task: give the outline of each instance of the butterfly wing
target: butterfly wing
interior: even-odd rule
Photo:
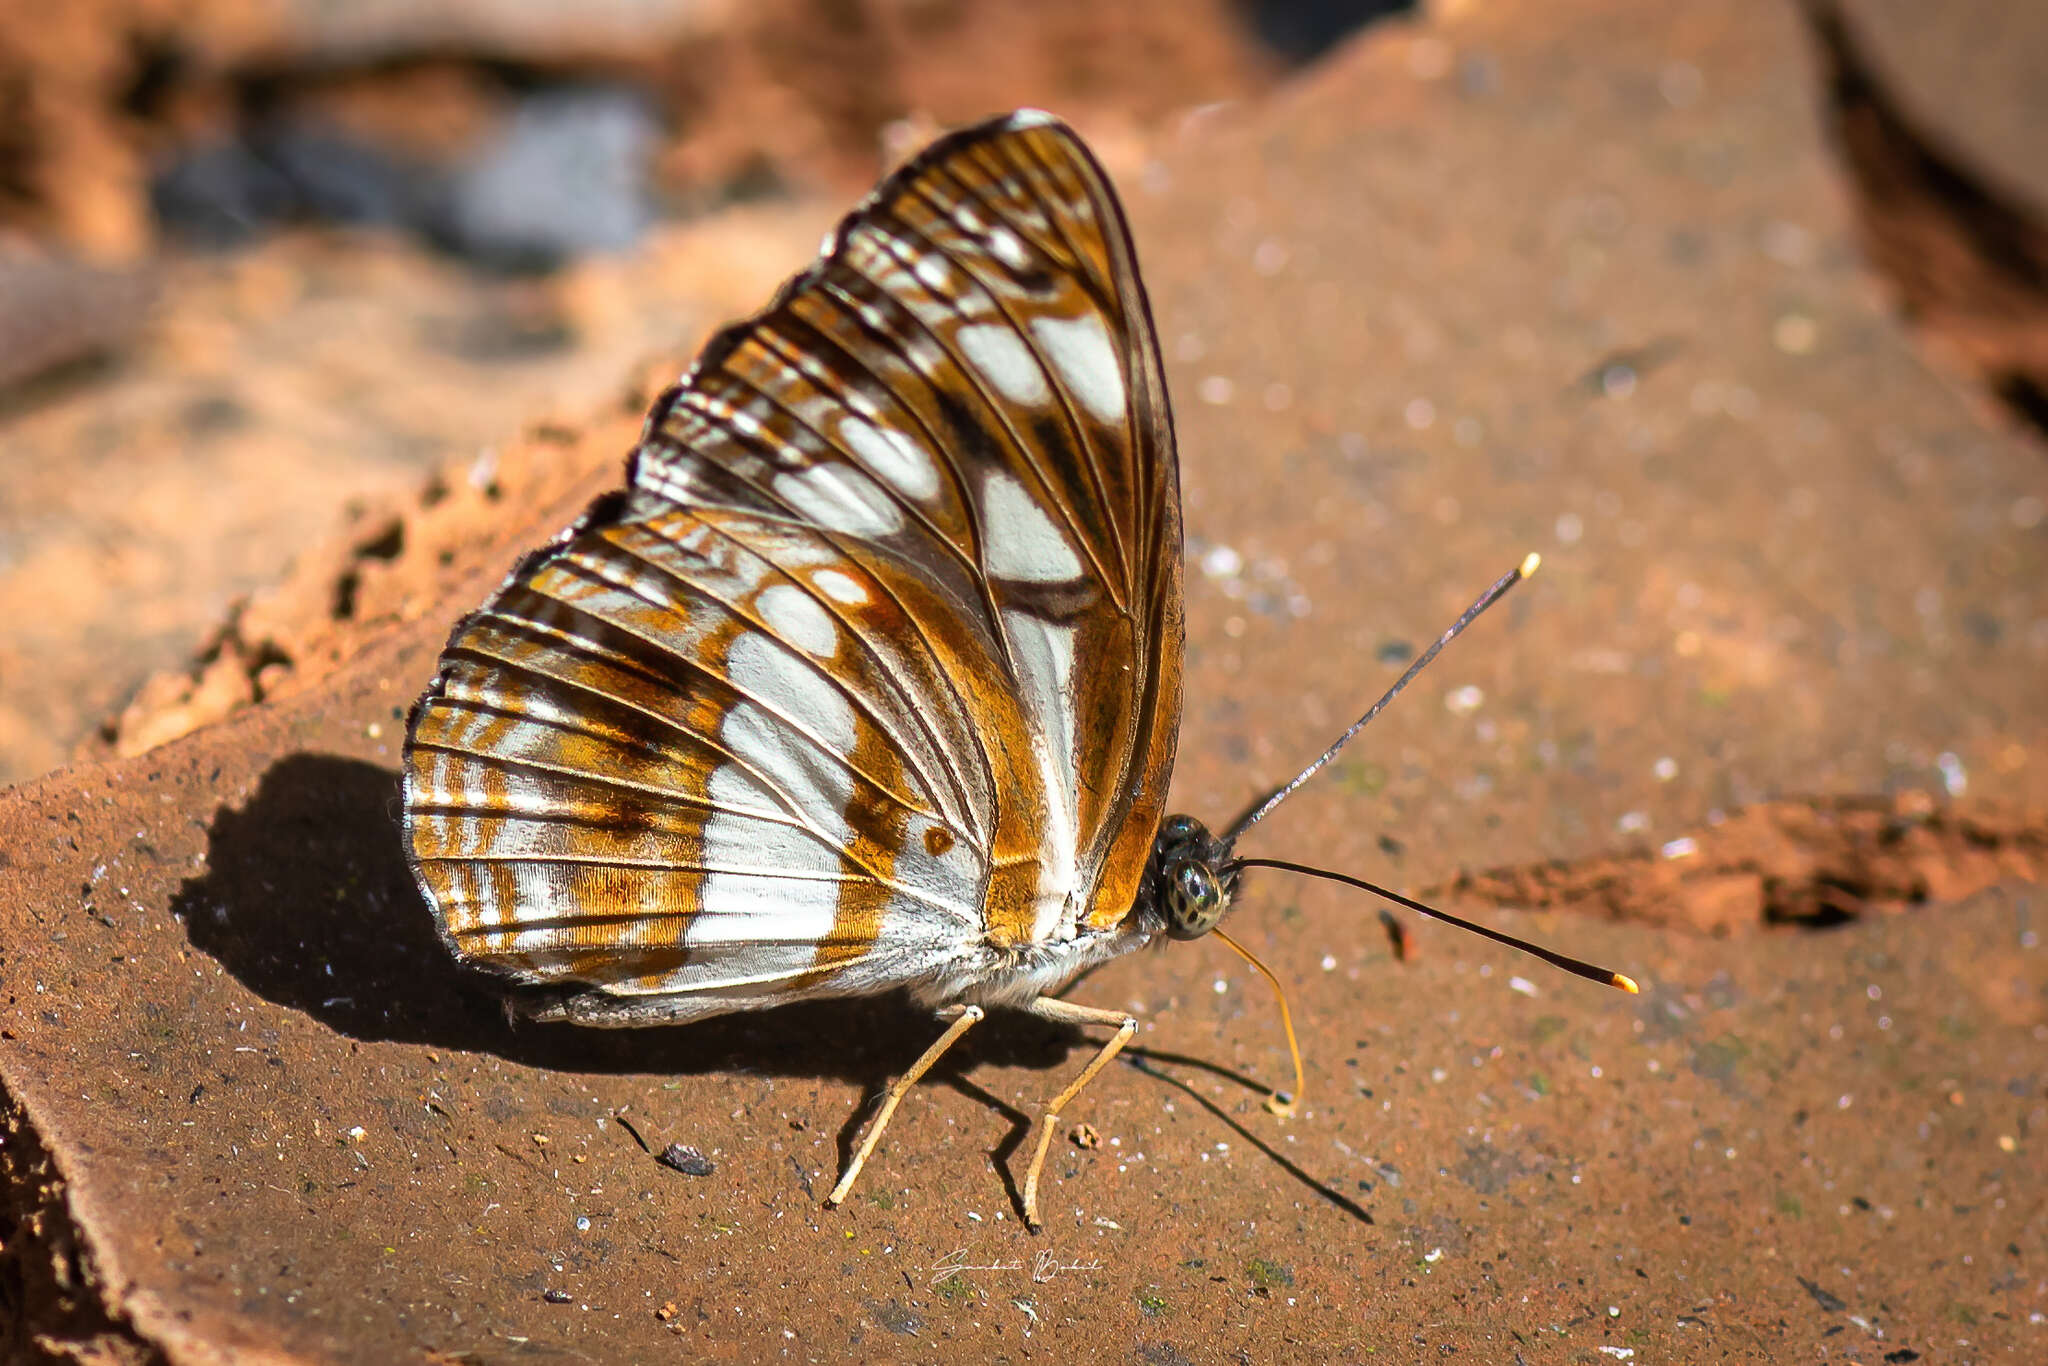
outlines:
[[[673,1018],[935,979],[975,955],[1111,932],[1129,911],[1161,813],[1179,715],[1181,558],[1176,456],[1157,348],[1127,228],[1106,177],[1069,129],[1027,112],[946,137],[887,180],[764,313],[721,334],[652,412],[626,488],[519,567],[491,603],[459,626],[410,728],[406,766],[407,837],[420,882],[457,953],[525,979],[582,983]]]

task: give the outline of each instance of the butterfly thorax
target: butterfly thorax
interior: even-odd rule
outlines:
[[[986,946],[973,959],[958,963],[911,988],[911,996],[921,1004],[934,1005],[961,1002],[986,1006],[1025,1006],[1038,997],[1056,994],[1086,970],[1161,940],[1165,926],[1154,917],[1135,910],[1111,927],[1099,930],[1083,929],[1073,938],[1007,947]]]
[[[1090,967],[1162,940],[1198,938],[1213,929],[1231,903],[1238,875],[1228,846],[1195,817],[1175,814],[1162,824],[1153,844],[1136,896],[1127,913],[1101,929],[1084,928],[1072,938],[1010,947],[988,946],[979,960],[922,985],[912,993],[920,1000],[931,1003],[962,1001],[985,1005],[1015,1005],[1058,990]]]

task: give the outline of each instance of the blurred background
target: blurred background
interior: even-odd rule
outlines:
[[[1023,104],[1050,106],[1081,127],[1128,191],[1176,137],[1223,106],[1273,99],[1341,47],[1427,18],[1396,0],[1046,0],[598,0],[91,0],[55,7],[0,3],[0,783],[23,781],[84,752],[139,751],[268,694],[367,609],[379,563],[396,555],[400,511],[495,489],[502,446],[637,406],[714,325],[755,308],[887,163],[943,127]],[[2048,425],[2048,164],[2038,130],[2048,126],[2048,9],[1977,1],[1933,7],[1888,0],[1799,8],[1811,51],[1806,95],[1824,114],[1873,274],[1940,363],[2021,431]],[[1484,95],[1502,54],[1413,46],[1405,77]],[[1696,101],[1702,74],[1680,54],[1641,78],[1658,108]],[[1654,339],[1589,376],[1593,385],[1623,389],[1662,358]],[[1763,247],[1793,263],[1814,248],[1789,227]],[[1518,7],[1443,3],[1438,12]]]

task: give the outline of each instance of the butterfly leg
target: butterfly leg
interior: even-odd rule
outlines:
[[[1061,1111],[1126,1045],[1138,1029],[1139,1021],[1127,1012],[1090,1007],[1042,996],[1026,1007],[1029,1013],[1054,1022],[1079,1025],[1099,1024],[1115,1026],[1117,1031],[1074,1082],[1050,1101],[1041,1117],[1039,1140],[1025,1180],[1023,1201],[1026,1223],[1035,1230],[1041,1227],[1037,1206],[1037,1187]]]
[[[985,1010],[979,1005],[950,1005],[936,1012],[938,1018],[951,1021],[947,1029],[890,1088],[880,1109],[865,1131],[848,1167],[824,1202],[830,1208],[842,1203],[904,1095],[970,1027],[985,1018]]]

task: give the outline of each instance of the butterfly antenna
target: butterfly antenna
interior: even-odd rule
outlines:
[[[1248,858],[1232,860],[1233,869],[1266,867],[1334,881],[1372,893],[1421,914],[1452,924],[1483,937],[1533,955],[1568,973],[1633,994],[1639,994],[1639,985],[1628,976],[1551,950],[1486,926],[1431,907],[1368,881],[1333,871],[1276,859]]]
[[[1229,829],[1221,839],[1226,848],[1250,827],[1269,813],[1325,766],[1329,764],[1351,739],[1371,721],[1432,661],[1441,650],[1518,582],[1532,575],[1540,565],[1540,555],[1532,551],[1517,567],[1500,578],[1484,593],[1426,650],[1411,664],[1388,690],[1318,758]]]
[[[1218,928],[1209,931],[1265,978],[1276,994],[1295,1072],[1296,1085],[1292,1094],[1274,1090],[1264,1103],[1269,1112],[1282,1117],[1291,1117],[1295,1112],[1295,1107],[1305,1088],[1305,1073],[1288,1002],[1278,978],[1254,955]]]

